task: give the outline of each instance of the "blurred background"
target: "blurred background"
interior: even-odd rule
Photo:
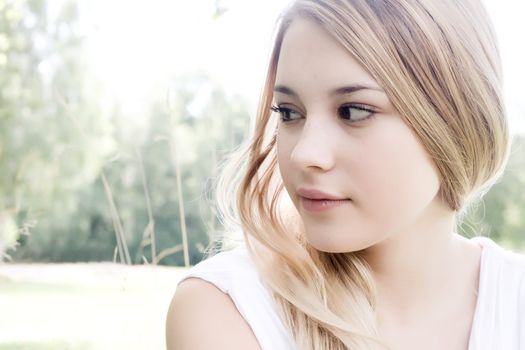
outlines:
[[[194,1],[142,0],[0,0],[0,261],[0,349],[164,349],[164,317],[179,278],[188,266],[199,262],[212,234],[221,228],[214,211],[211,184],[224,157],[239,144],[248,131],[262,85],[276,17],[287,1],[198,0]],[[514,141],[511,159],[500,182],[484,197],[484,201],[467,216],[460,232],[466,236],[487,235],[507,248],[525,253],[525,100],[521,86],[525,78],[525,23],[518,17],[525,12],[525,4],[519,2],[486,0],[486,5],[495,23],[504,64],[506,104]]]

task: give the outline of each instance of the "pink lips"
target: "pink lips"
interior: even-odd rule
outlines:
[[[304,189],[300,188],[297,192],[299,194],[301,203],[303,207],[306,211],[315,212],[319,212],[328,210],[348,203],[352,200],[351,199],[332,195],[323,192],[318,190],[312,189]]]

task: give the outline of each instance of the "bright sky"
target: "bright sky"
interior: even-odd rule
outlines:
[[[247,1],[239,0],[177,0],[148,0],[124,1],[84,0],[81,15],[90,39],[90,53],[97,76],[106,84],[110,99],[115,99],[124,105],[124,111],[134,118],[145,118],[143,113],[147,100],[154,94],[165,93],[171,83],[168,79],[176,73],[204,71],[223,84],[227,92],[241,94],[251,103],[253,111],[259,95],[266,63],[269,53],[274,23],[278,14],[288,1],[284,0]],[[525,2],[505,0],[483,0],[492,16],[499,39],[503,59],[505,78],[505,95],[513,132],[525,132],[525,99],[521,87],[525,79],[525,22],[521,17],[525,11]],[[229,10],[218,19],[212,20],[215,1]]]

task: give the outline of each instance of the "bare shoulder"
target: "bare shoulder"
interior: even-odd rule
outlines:
[[[168,350],[220,350],[224,349],[235,350],[261,350],[258,342],[250,327],[238,311],[230,297],[212,284],[199,278],[188,278],[179,284],[170,304],[166,320],[166,341]]]

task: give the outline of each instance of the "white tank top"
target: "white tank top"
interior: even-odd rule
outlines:
[[[480,243],[483,248],[481,258],[479,291],[468,350],[525,350],[525,256],[503,249],[488,237],[475,237],[470,240]],[[242,316],[252,328],[262,350],[298,350],[291,335],[285,327],[277,312],[277,307],[266,285],[259,275],[245,247],[240,247],[233,250],[218,253],[190,268],[179,282],[190,277],[197,277],[208,281],[230,296]]]

